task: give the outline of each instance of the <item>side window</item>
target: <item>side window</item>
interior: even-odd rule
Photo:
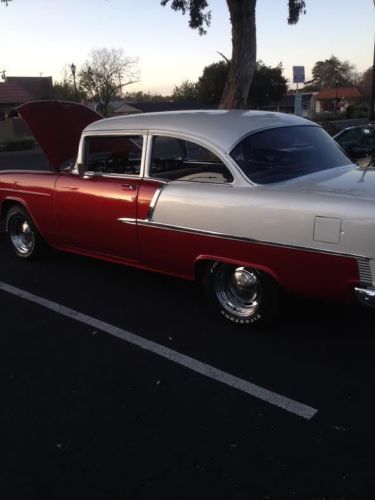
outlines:
[[[360,142],[362,138],[362,134],[361,130],[357,129],[351,129],[343,133],[337,140],[338,143],[343,147],[353,144],[359,143]]]
[[[93,136],[85,138],[85,162],[86,170],[90,172],[97,172],[105,174],[118,174],[129,175],[127,174],[139,175],[141,166],[143,136]]]
[[[199,145],[191,142],[169,137],[156,136],[153,139],[150,176],[168,180],[178,180],[200,182],[224,183],[233,182],[233,177],[229,171],[219,158],[210,151]]]

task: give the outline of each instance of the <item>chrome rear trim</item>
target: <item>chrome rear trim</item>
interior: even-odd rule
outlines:
[[[358,269],[361,283],[365,285],[372,285],[373,281],[372,276],[370,264],[370,259],[361,258],[357,258]]]
[[[357,298],[361,303],[373,308],[375,308],[375,288],[369,288],[355,287],[355,289],[354,290]]]

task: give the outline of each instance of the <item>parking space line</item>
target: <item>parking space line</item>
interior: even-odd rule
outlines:
[[[115,326],[79,312],[26,291],[0,281],[0,290],[41,306],[54,312],[112,335],[182,366],[211,379],[243,392],[254,397],[305,419],[310,420],[317,414],[318,410],[302,403],[296,401],[235,376],[209,365],[164,346]]]

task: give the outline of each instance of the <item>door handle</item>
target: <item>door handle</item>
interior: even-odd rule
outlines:
[[[137,185],[131,184],[122,184],[122,187],[128,190],[132,190],[133,191],[137,189]]]

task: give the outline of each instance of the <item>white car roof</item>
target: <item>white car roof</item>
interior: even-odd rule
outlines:
[[[173,133],[201,138],[215,145],[226,153],[243,137],[255,131],[269,128],[300,125],[317,125],[312,122],[294,115],[274,112],[238,110],[197,110],[193,111],[179,111],[138,114],[105,119],[94,122],[86,127],[85,132],[115,132],[128,130]]]

